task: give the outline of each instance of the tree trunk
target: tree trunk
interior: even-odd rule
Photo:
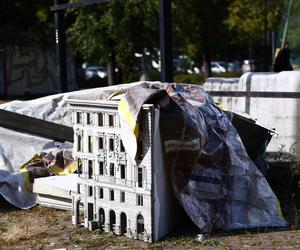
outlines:
[[[212,76],[211,67],[211,63],[209,53],[206,51],[204,51],[202,56],[204,69],[204,80],[205,82],[207,78]]]
[[[112,50],[109,55],[109,60],[107,65],[108,73],[108,85],[110,86],[115,84],[115,79],[116,81],[115,74],[116,65],[115,60],[115,55],[113,50]]]
[[[118,84],[122,84],[123,82],[123,71],[121,67],[118,69],[117,76],[117,82]]]
[[[249,41],[249,53],[248,51],[249,55],[249,61],[251,72],[255,71],[255,67],[253,63],[253,48],[252,41]]]

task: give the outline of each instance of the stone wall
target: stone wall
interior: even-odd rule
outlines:
[[[42,95],[54,93],[57,93],[58,89],[57,64],[56,60],[55,47],[48,48],[34,47],[18,47],[8,46],[3,50],[3,54],[5,62],[5,82],[7,94],[9,96],[38,95]],[[67,60],[67,64],[68,86],[69,90],[74,90],[77,88],[76,79],[76,73],[74,57],[71,52],[68,52]]]

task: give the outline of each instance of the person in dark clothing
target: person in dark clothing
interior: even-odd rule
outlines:
[[[276,58],[275,57],[274,68],[274,72],[289,71],[293,70],[293,68],[290,62],[290,54],[289,43],[285,41],[284,48],[280,50]]]

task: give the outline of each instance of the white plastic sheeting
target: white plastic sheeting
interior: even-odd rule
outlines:
[[[70,144],[66,144],[32,135],[22,133],[0,127],[0,194],[9,202],[15,206],[24,209],[28,209],[36,204],[36,197],[25,188],[25,184],[23,174],[18,171],[18,168],[24,163],[30,159],[37,153],[57,150],[59,148],[70,148]],[[72,127],[71,118],[71,114],[68,110],[66,102],[67,98],[97,100],[105,98],[116,91],[135,85],[122,84],[124,85],[113,86],[104,88],[91,89],[52,95],[28,101],[20,101],[18,100],[6,103],[0,105],[0,109],[4,109],[10,111],[68,126]],[[30,126],[30,124],[24,124],[24,126]]]

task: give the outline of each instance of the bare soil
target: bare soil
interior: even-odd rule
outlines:
[[[8,205],[2,200],[0,200],[0,249],[300,249],[300,230],[294,230],[287,228],[283,230],[273,229],[259,229],[251,231],[244,231],[225,233],[214,233],[201,242],[195,240],[196,236],[200,231],[188,221],[179,227],[171,234],[160,242],[151,244],[131,239],[121,236],[117,236],[99,231],[90,232],[86,228],[75,226],[71,224],[71,212],[37,206],[28,210],[20,210]]]

